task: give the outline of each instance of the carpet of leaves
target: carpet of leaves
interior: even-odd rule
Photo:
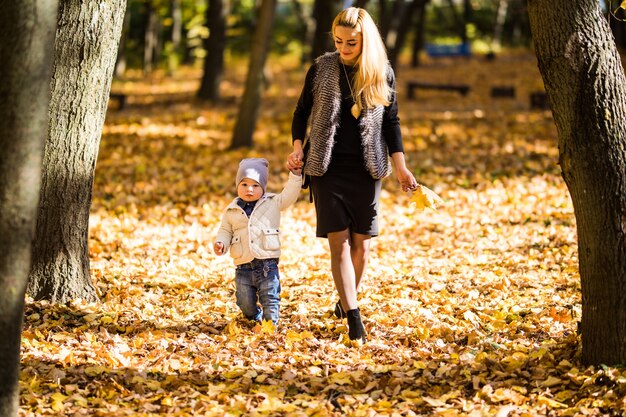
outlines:
[[[193,100],[199,74],[189,70],[176,76],[117,81],[113,88],[129,94],[128,108],[108,113],[97,166],[90,226],[91,271],[101,302],[52,305],[27,299],[23,337],[20,416],[67,415],[132,416],[522,416],[625,415],[626,373],[623,368],[582,366],[577,326],[581,312],[575,219],[567,189],[559,174],[556,132],[550,112],[529,109],[529,93],[542,87],[535,59],[525,52],[486,61],[481,58],[431,61],[417,69],[401,67],[397,74],[401,116],[408,164],[419,180],[445,200],[439,210],[416,210],[391,177],[383,182],[381,235],[374,240],[368,274],[359,299],[369,340],[362,348],[349,345],[346,324],[330,314],[337,299],[330,273],[326,241],[314,237],[314,210],[306,192],[283,216],[282,296],[281,321],[277,331],[242,320],[234,298],[233,265],[228,257],[214,257],[210,247],[224,206],[233,198],[235,170],[241,157],[262,156],[271,160],[269,190],[278,192],[288,175],[283,165],[289,152],[291,115],[305,70],[289,60],[279,65],[265,94],[252,149],[228,150],[242,87],[243,65],[230,72],[223,85],[224,103],[215,106]],[[407,100],[404,83],[410,79],[438,82],[469,82],[473,89],[465,98],[454,93],[418,91],[417,100]],[[516,98],[490,98],[491,86],[515,86]]]

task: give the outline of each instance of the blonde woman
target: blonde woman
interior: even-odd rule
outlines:
[[[378,235],[379,199],[382,179],[391,173],[390,155],[396,177],[404,192],[417,187],[417,182],[405,164],[395,91],[395,78],[376,24],[364,9],[351,7],[339,13],[333,21],[331,33],[337,50],[318,57],[307,73],[304,86],[295,110],[292,126],[293,151],[288,157],[287,165],[289,169],[303,168],[309,178],[317,219],[316,236],[328,238],[332,274],[339,297],[334,314],[340,318],[348,318],[349,339],[365,342],[366,334],[357,300],[357,293],[367,265],[371,238]],[[304,162],[303,144],[309,127],[307,158]]]

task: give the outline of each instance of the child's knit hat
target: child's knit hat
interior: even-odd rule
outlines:
[[[261,186],[264,193],[265,191],[268,179],[268,166],[269,164],[267,160],[263,158],[247,158],[240,162],[236,177],[236,187],[245,178],[249,178],[258,182]]]

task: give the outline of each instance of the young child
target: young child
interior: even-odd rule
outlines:
[[[279,317],[280,287],[278,264],[280,253],[279,227],[280,221],[280,212],[296,201],[301,189],[302,180],[300,170],[292,170],[285,188],[280,194],[266,193],[266,188],[268,177],[268,160],[261,158],[248,158],[241,161],[236,176],[237,197],[226,207],[213,247],[215,255],[224,255],[230,248],[230,254],[236,267],[235,278],[237,304],[247,319],[257,321],[270,320],[276,325]],[[263,309],[258,306],[259,301]]]

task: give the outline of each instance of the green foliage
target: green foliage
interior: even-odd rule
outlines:
[[[130,16],[130,23],[126,30],[125,54],[128,67],[141,68],[143,64],[146,26],[148,13],[152,8],[159,18],[159,36],[156,62],[162,67],[174,69],[181,64],[198,64],[205,55],[203,40],[210,36],[205,20],[207,0],[180,0],[181,4],[183,30],[181,44],[176,48],[172,43],[172,34],[174,23],[171,0],[129,0],[127,12]],[[277,6],[270,52],[277,55],[296,54],[301,55],[311,46],[306,44],[306,22],[302,15],[310,16],[313,8],[312,0],[297,1],[280,1]],[[250,50],[251,36],[256,23],[257,0],[231,0],[228,5],[226,51],[232,56],[246,57]],[[461,19],[463,15],[462,5],[457,5],[454,9],[446,2],[429,2],[426,12],[425,38],[427,42],[460,41],[461,29],[455,15]],[[488,44],[493,35],[498,3],[492,0],[474,0],[471,4],[471,14],[465,28],[469,40],[473,43]],[[525,10],[525,3],[520,0],[510,0],[503,31],[503,43],[508,44],[527,44],[530,38]],[[381,19],[380,6],[372,4],[369,11],[378,23]],[[388,12],[393,11],[393,0],[385,6]],[[412,39],[415,35],[411,32],[407,35]]]

